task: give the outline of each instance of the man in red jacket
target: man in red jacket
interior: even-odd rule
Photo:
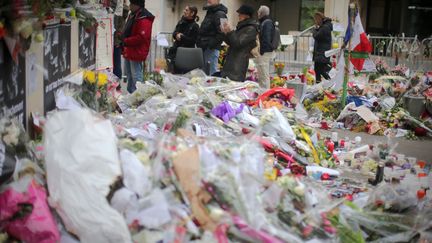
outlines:
[[[143,82],[143,63],[146,59],[150,50],[152,27],[155,18],[145,7],[145,0],[130,0],[130,10],[131,12],[127,20],[122,36],[123,56],[125,60],[125,69],[128,79],[127,91],[132,94],[136,89],[136,82]]]

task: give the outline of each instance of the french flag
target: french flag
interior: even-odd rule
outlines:
[[[351,39],[351,49],[354,53],[352,54],[351,61],[355,69],[359,71],[363,70],[363,68],[365,61],[365,57],[367,58],[368,54],[372,52],[372,46],[364,30],[358,10],[355,17],[354,26],[351,26],[351,20],[349,23],[345,36],[345,46],[348,46],[349,39]]]

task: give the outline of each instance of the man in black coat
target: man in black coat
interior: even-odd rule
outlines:
[[[199,34],[197,42],[197,46],[203,49],[204,55],[204,60],[205,64],[209,63],[210,65],[208,74],[212,75],[218,72],[218,62],[219,54],[224,37],[224,35],[221,30],[221,19],[227,20],[227,15],[228,9],[222,4],[220,4],[220,0],[207,0],[207,5],[203,10],[208,10],[199,30]]]
[[[332,44],[332,33],[333,27],[331,19],[326,17],[323,13],[318,12],[314,15],[314,19],[316,27],[313,31],[313,37],[315,41],[313,55],[314,67],[316,75],[316,81],[320,83],[323,76],[326,80],[330,80],[329,72],[331,69],[331,65],[330,58],[325,56],[325,51],[331,50]]]
[[[255,20],[253,19],[254,9],[247,5],[242,5],[237,11],[239,15],[239,21],[235,31],[231,30],[228,24],[225,24],[222,31],[225,33],[225,41],[229,46],[225,63],[222,72],[222,77],[235,81],[245,81],[252,49],[256,48],[256,40],[258,33],[258,26]]]

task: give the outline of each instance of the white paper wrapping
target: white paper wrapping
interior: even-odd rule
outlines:
[[[47,180],[49,192],[49,201],[52,207],[56,209],[65,224],[68,231],[77,235],[83,243],[131,242],[131,238],[126,224],[122,216],[110,206],[106,199],[110,186],[121,173],[119,158],[116,144],[117,139],[110,121],[98,119],[87,110],[76,110],[56,113],[48,119],[45,128],[45,148]]]

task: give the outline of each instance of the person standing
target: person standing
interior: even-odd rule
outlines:
[[[121,79],[123,74],[122,70],[122,66],[121,53],[122,53],[121,40],[122,33],[129,10],[128,1],[124,0],[111,0],[111,8],[114,13],[114,40],[113,63],[113,73]]]
[[[325,54],[326,51],[331,50],[332,44],[332,33],[333,27],[331,19],[326,17],[323,13],[317,12],[314,16],[315,28],[313,31],[313,37],[315,41],[313,54],[314,68],[316,75],[316,81],[317,83],[321,82],[323,76],[326,80],[330,80],[329,71],[331,70],[331,66],[330,57],[326,57]]]
[[[143,82],[143,63],[149,54],[151,41],[152,27],[155,18],[145,7],[145,0],[130,0],[130,13],[125,26],[122,37],[123,56],[125,60],[125,69],[128,79],[127,91],[132,94],[136,89],[136,82]]]
[[[196,42],[198,37],[199,25],[196,23],[199,21],[199,17],[197,16],[198,12],[197,8],[193,6],[186,6],[183,12],[183,16],[176,26],[175,30],[172,36],[174,40],[173,46],[169,50],[168,57],[171,61],[175,60],[176,52],[179,47],[193,48],[196,46]]]
[[[275,58],[273,43],[276,29],[274,24],[270,16],[270,10],[268,6],[262,6],[259,8],[258,13],[260,28],[259,39],[260,37],[260,52],[261,56],[255,59],[258,75],[258,79],[262,87],[269,89],[270,87],[270,61]]]
[[[199,30],[199,34],[197,42],[198,47],[202,48],[204,55],[204,59],[205,65],[209,64],[210,66],[208,72],[208,74],[212,75],[218,72],[218,63],[219,53],[224,37],[224,35],[221,30],[221,19],[227,19],[227,15],[228,9],[224,5],[220,3],[220,0],[207,0],[207,5],[203,10],[208,10]]]
[[[249,63],[249,59],[251,56],[251,51],[257,46],[256,40],[258,33],[258,23],[252,18],[255,11],[253,8],[247,5],[243,5],[237,10],[239,21],[235,31],[231,29],[227,22],[224,25],[222,30],[225,35],[225,41],[229,47],[226,58],[226,61],[223,67],[222,73],[222,77],[235,81],[245,81]]]

